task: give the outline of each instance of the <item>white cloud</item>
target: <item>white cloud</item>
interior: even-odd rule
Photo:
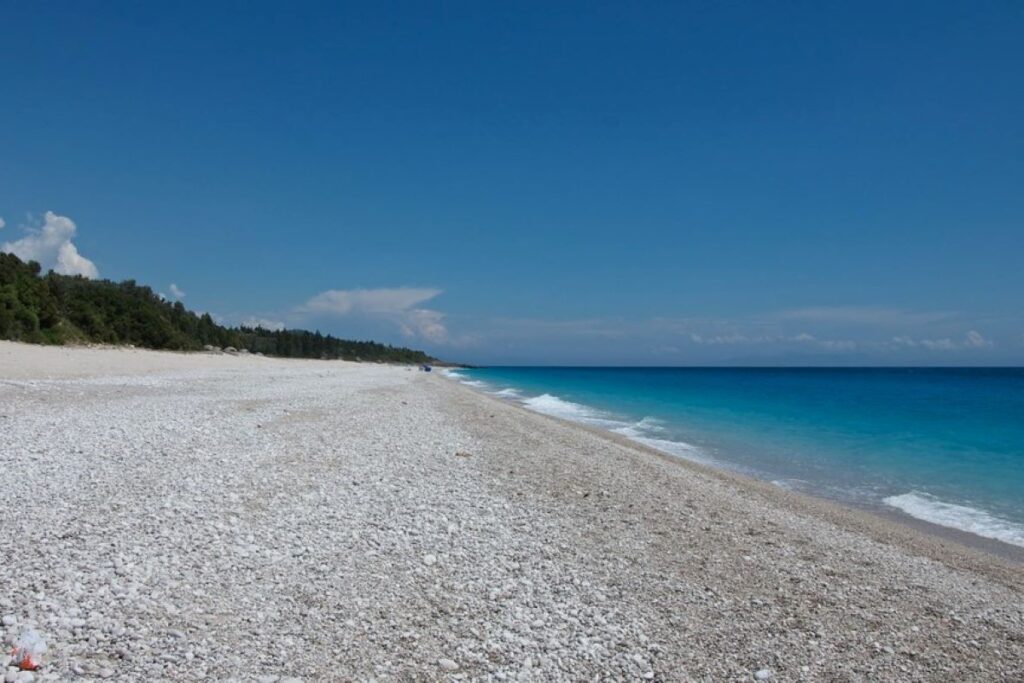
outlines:
[[[634,347],[648,340],[655,340],[659,348],[676,347],[693,359],[725,359],[743,354],[786,357],[790,354],[834,354],[856,359],[873,358],[880,360],[887,354],[904,358],[915,356],[928,359],[934,354],[981,354],[1000,345],[971,327],[987,324],[980,320],[966,321],[961,314],[917,312],[897,309],[840,307],[827,309],[795,309],[787,313],[792,319],[783,320],[778,312],[727,318],[722,317],[554,320],[518,319],[491,319],[474,335],[484,345],[525,346],[531,344],[576,344],[577,348],[597,349],[604,339],[623,340],[622,345]],[[838,320],[863,322],[841,326]]]
[[[748,335],[740,333],[732,333],[709,336],[696,333],[690,333],[689,337],[692,342],[703,345],[775,345],[791,343],[814,345],[832,351],[849,351],[857,349],[857,344],[849,340],[821,340],[805,331],[793,336],[788,336],[780,334],[760,334]]]
[[[964,340],[959,342],[948,337],[915,339],[908,336],[899,336],[892,339],[891,346],[897,347],[922,348],[933,351],[951,351],[992,348],[995,344],[974,330],[970,330],[965,335]]]
[[[965,346],[969,348],[991,348],[994,343],[986,339],[979,333],[977,331],[971,330],[966,335]]]
[[[442,290],[427,288],[415,288],[402,287],[396,288],[341,290],[329,290],[316,295],[299,308],[300,313],[323,313],[337,315],[346,315],[352,313],[384,314],[405,312],[417,305],[439,295]]]
[[[697,344],[710,345],[758,344],[772,341],[770,338],[761,336],[752,336],[736,333],[730,333],[718,335],[708,336],[695,333],[690,333],[690,340]]]
[[[448,340],[448,331],[443,322],[444,314],[438,311],[427,309],[414,309],[406,313],[400,325],[404,334],[414,337],[418,336],[436,343],[442,343]]]
[[[285,323],[282,321],[264,318],[251,317],[244,320],[239,323],[243,326],[253,328],[259,327],[267,330],[276,331],[280,331],[285,329]]]
[[[52,270],[64,275],[80,275],[90,278],[95,278],[99,276],[98,270],[93,262],[80,254],[73,241],[76,231],[76,224],[68,218],[47,210],[43,226],[36,228],[27,228],[27,234],[20,239],[0,245],[0,251],[11,253],[26,261],[33,260],[39,262],[44,270]]]
[[[4,228],[6,225],[6,224],[5,220],[1,217],[0,218],[0,229]]]
[[[857,342],[850,340],[825,340],[820,342],[820,345],[825,349],[831,351],[851,351],[856,350],[858,346]]]
[[[401,287],[394,288],[339,290],[329,290],[318,294],[296,309],[297,313],[311,315],[328,315],[335,316],[358,315],[383,318],[395,322],[404,334],[411,337],[419,337],[438,343],[448,341],[448,331],[443,322],[444,314],[435,310],[417,307],[441,294],[441,289]]]
[[[922,324],[949,319],[953,314],[945,312],[918,312],[876,307],[840,306],[819,306],[782,311],[768,316],[769,319],[792,320],[826,323],[861,325],[891,325]]]
[[[958,346],[955,342],[948,338],[943,338],[939,339],[922,339],[920,342],[921,346],[930,350],[947,351],[957,350]]]
[[[174,283],[170,283],[169,290],[172,297],[179,300],[185,298],[186,293]]]

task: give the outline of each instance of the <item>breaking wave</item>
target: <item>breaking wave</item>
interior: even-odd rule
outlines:
[[[1018,546],[1024,547],[1024,526],[1003,519],[981,510],[966,506],[945,502],[927,493],[911,492],[888,497],[883,500],[885,504],[898,509],[915,518],[939,525],[971,533],[980,536]]]
[[[613,417],[585,405],[565,400],[550,394],[542,395],[522,400],[523,405],[535,411],[569,420],[601,427],[618,434],[625,436],[631,440],[671,455],[706,464],[713,464],[713,459],[709,457],[698,447],[681,441],[657,437],[664,429],[659,421],[654,418],[646,417],[636,422],[627,422]]]
[[[581,404],[571,402],[547,393],[522,400],[523,404],[530,409],[553,416],[582,421],[586,421],[599,418],[597,412]]]

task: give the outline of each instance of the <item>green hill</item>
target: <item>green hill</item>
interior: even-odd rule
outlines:
[[[42,274],[40,264],[31,261],[26,264],[13,254],[0,253],[0,339],[49,344],[82,343],[87,342],[132,345],[153,349],[200,350],[205,346],[232,347],[273,356],[415,363],[433,361],[425,352],[366,341],[352,341],[303,330],[269,330],[261,328],[227,327],[217,324],[209,314],[198,315],[188,310],[179,302],[168,302],[147,287],[130,280],[118,283],[50,273]]]

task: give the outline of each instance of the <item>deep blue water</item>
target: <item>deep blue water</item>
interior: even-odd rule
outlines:
[[[855,503],[893,507],[927,521],[1024,546],[1024,369],[764,369],[646,368],[485,368],[452,372],[455,377],[539,411],[604,427],[679,456],[738,470],[785,486]]]

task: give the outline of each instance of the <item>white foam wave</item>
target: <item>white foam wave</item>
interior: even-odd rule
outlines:
[[[623,435],[634,441],[671,455],[706,464],[714,464],[713,460],[709,458],[697,447],[684,442],[651,437],[650,433],[664,430],[656,419],[647,417],[635,423],[626,423],[620,420],[614,420],[587,406],[565,400],[550,394],[541,395],[523,400],[525,406],[539,412],[570,420],[602,427]]]
[[[521,393],[515,389],[510,388],[506,388],[495,392],[495,395],[505,398],[514,399],[518,399],[522,397]]]
[[[721,463],[716,462],[713,458],[708,457],[701,449],[694,445],[679,441],[646,437],[630,437],[632,440],[671,455],[702,464],[709,465],[721,466]]]
[[[524,406],[535,411],[572,421],[579,422],[613,431],[626,425],[623,421],[615,419],[597,410],[582,404],[571,402],[550,394],[542,394],[542,395],[524,399],[521,402]]]
[[[789,478],[785,479],[772,479],[770,483],[780,488],[790,491],[808,491],[812,489],[811,483],[806,480],[793,478]]]
[[[522,400],[525,406],[535,411],[566,419],[581,421],[590,421],[600,418],[597,412],[583,405],[565,400],[547,393]]]
[[[980,536],[1024,547],[1024,525],[1014,523],[978,509],[946,502],[926,493],[910,492],[904,494],[887,497],[883,502],[916,518],[932,523],[968,532]]]
[[[472,379],[466,375],[453,369],[445,369],[441,372],[447,377],[453,379],[465,385],[477,388],[485,388],[489,386],[483,381]]]
[[[648,415],[640,420],[637,424],[638,427],[646,430],[658,432],[664,431],[661,421]]]
[[[611,429],[615,432],[633,439],[649,437],[654,433],[659,433],[665,431],[659,421],[650,417],[645,417],[638,422]]]

